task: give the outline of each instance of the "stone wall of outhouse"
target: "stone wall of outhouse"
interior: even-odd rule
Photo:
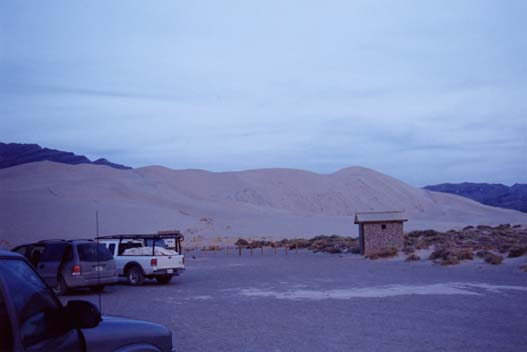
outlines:
[[[380,222],[378,223],[366,223],[359,225],[363,227],[360,232],[361,232],[362,241],[361,246],[363,246],[363,255],[368,256],[378,253],[387,248],[392,247],[396,248],[399,250],[404,247],[404,237],[403,222],[388,222],[384,223]]]

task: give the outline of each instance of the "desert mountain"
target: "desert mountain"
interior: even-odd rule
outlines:
[[[290,169],[268,169],[218,173],[199,170],[174,170],[157,166],[123,170],[100,165],[84,164],[72,165],[46,161],[26,164],[0,170],[0,238],[12,244],[49,237],[93,237],[95,230],[95,210],[99,211],[101,234],[153,232],[162,229],[180,229],[190,238],[194,236],[213,237],[220,236],[287,237],[326,234],[357,235],[357,226],[353,224],[353,214],[358,211],[405,210],[409,218],[406,229],[432,228],[442,230],[476,224],[527,223],[527,215],[516,211],[487,206],[463,197],[416,188],[390,177],[366,168],[350,167],[331,174],[322,174]]]
[[[465,182],[463,183],[455,184],[447,183],[427,186],[423,188],[433,191],[449,193],[466,197],[491,206],[506,208],[518,210],[523,212],[527,212],[527,184],[515,184],[512,186],[507,186],[502,184],[474,183]]]
[[[0,143],[0,169],[28,163],[47,160],[74,165],[79,164],[91,164],[104,165],[120,169],[130,169],[130,167],[114,163],[102,158],[93,161],[82,155],[77,155],[71,152],[67,152],[48,148],[43,148],[37,144],[5,143]]]

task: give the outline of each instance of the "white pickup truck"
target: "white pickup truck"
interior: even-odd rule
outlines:
[[[128,282],[132,285],[140,286],[144,283],[145,278],[151,279],[155,278],[159,284],[168,284],[174,275],[178,275],[185,270],[184,261],[181,244],[183,237],[178,231],[172,235],[160,235],[156,234],[138,235],[125,235],[103,236],[97,238],[96,240],[107,247],[114,257],[118,274],[127,278]]]

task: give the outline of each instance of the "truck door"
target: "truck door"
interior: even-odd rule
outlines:
[[[37,267],[37,271],[42,277],[47,284],[51,287],[55,287],[57,284],[57,280],[60,268],[67,244],[58,242],[60,243],[47,243],[40,257]]]

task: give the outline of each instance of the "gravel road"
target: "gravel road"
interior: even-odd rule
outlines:
[[[426,261],[407,263],[399,259],[371,261],[356,255],[335,255],[290,252],[288,256],[255,252],[253,256],[228,256],[224,254],[187,256],[187,271],[167,285],[161,286],[152,281],[141,287],[118,285],[106,288],[102,295],[102,313],[153,321],[166,325],[173,330],[175,345],[178,351],[483,351],[525,351],[527,344],[527,273],[520,271],[517,266],[527,261],[527,257],[510,260],[499,266],[492,266],[479,261],[445,267]],[[97,296],[80,290],[61,299],[85,299],[97,303]]]

